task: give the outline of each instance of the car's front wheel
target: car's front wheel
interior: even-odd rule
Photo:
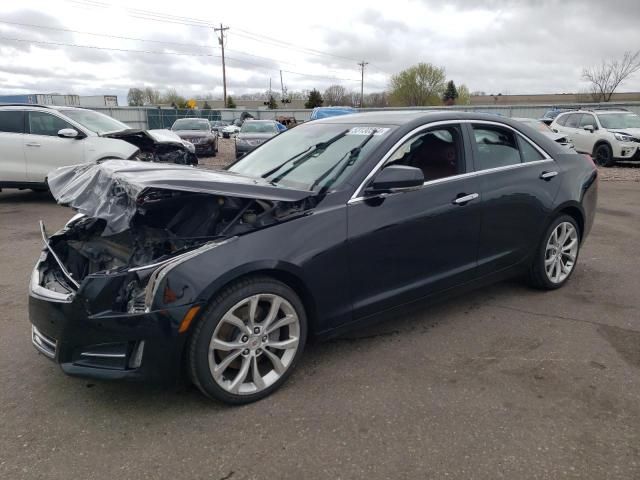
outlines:
[[[245,404],[265,397],[281,386],[291,373],[303,351],[307,332],[307,322],[303,305],[295,292],[283,283],[267,277],[256,277],[239,281],[227,287],[215,297],[204,313],[193,334],[189,347],[189,368],[192,381],[205,395],[230,404]]]
[[[529,272],[530,283],[535,287],[549,290],[558,288],[565,284],[573,272],[577,262],[580,245],[580,237],[579,228],[574,218],[568,215],[560,215],[548,228],[537,250]]]
[[[597,165],[604,167],[610,167],[615,164],[615,160],[613,156],[613,152],[611,148],[608,144],[602,144],[599,145],[594,149],[593,156]]]

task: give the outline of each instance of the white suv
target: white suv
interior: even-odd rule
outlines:
[[[108,158],[162,161],[158,157],[164,154],[168,143],[173,154],[170,161],[193,164],[193,148],[171,132],[155,130],[144,131],[132,130],[129,126],[110,117],[91,110],[69,107],[53,107],[33,105],[0,105],[0,188],[31,188],[35,190],[45,190],[48,172],[62,166],[103,160]],[[166,145],[162,153],[157,153],[153,147],[159,144]]]
[[[560,113],[549,126],[555,131],[567,135],[571,140],[578,152],[591,154],[598,165],[607,167],[613,165],[618,160],[628,160],[640,161],[640,116],[626,110],[625,109],[612,109],[578,110]]]

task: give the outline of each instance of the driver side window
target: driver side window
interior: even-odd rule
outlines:
[[[33,112],[29,112],[29,121],[30,133],[35,135],[56,136],[58,135],[59,130],[67,128],[74,128],[73,126],[61,119],[53,115],[47,113],[31,111]]]
[[[392,155],[385,166],[394,165],[402,165],[414,167],[421,169],[424,175],[425,182],[453,176],[464,172],[464,152],[460,127],[452,125],[438,128],[419,133],[402,144]]]

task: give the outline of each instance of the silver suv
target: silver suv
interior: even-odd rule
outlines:
[[[562,113],[556,117],[550,126],[554,131],[568,136],[578,152],[590,154],[598,165],[608,167],[614,165],[616,161],[640,161],[640,116],[624,109],[611,109],[577,110]]]

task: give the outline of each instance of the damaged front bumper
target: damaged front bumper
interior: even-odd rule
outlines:
[[[99,379],[120,379],[141,380],[162,383],[175,383],[180,377],[181,358],[186,336],[179,333],[179,326],[192,305],[187,305],[133,313],[105,310],[103,306],[112,301],[114,290],[122,279],[119,275],[100,275],[86,277],[77,291],[65,294],[41,286],[41,266],[52,253],[44,250],[32,274],[29,291],[29,316],[32,326],[32,343],[39,352],[59,364],[64,372],[70,375]]]

